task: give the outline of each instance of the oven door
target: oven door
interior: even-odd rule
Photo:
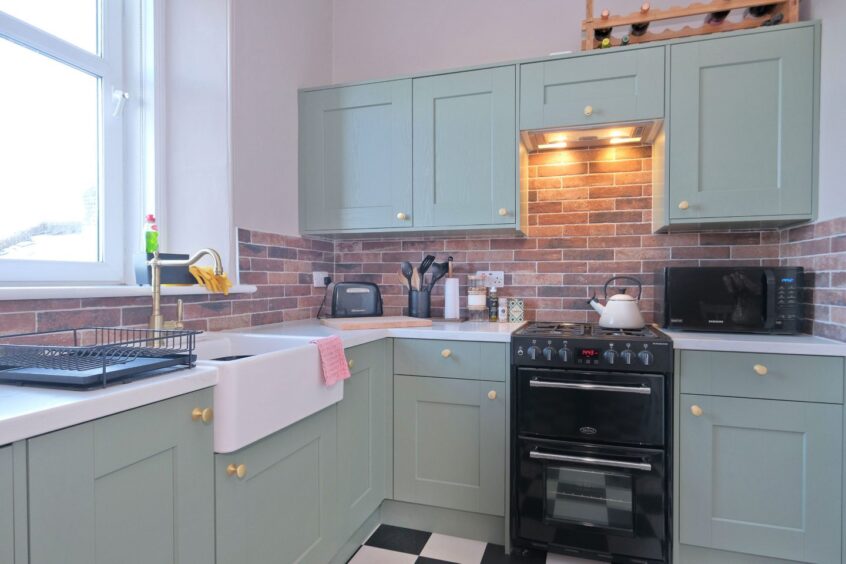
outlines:
[[[547,441],[520,439],[519,444],[515,489],[515,541],[537,547],[616,556],[653,561],[664,561],[667,549],[668,525],[664,451],[648,449],[586,445]]]
[[[518,368],[517,373],[517,434],[553,439],[658,446],[665,444],[665,380],[662,375],[648,374]]]

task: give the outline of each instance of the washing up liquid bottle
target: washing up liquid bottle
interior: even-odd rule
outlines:
[[[159,235],[158,228],[154,214],[148,214],[145,219],[144,232],[144,236],[145,252],[151,254],[157,252],[159,249]]]

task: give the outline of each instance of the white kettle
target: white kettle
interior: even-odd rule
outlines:
[[[625,276],[619,276],[609,279],[604,286],[605,303],[604,307],[597,299],[595,294],[588,303],[601,316],[599,322],[600,327],[614,329],[642,329],[645,325],[645,321],[638,307],[642,292],[642,283],[636,278]],[[608,285],[615,280],[630,280],[637,284],[638,288],[637,298],[628,295],[625,288],[621,289],[620,293],[608,298]]]

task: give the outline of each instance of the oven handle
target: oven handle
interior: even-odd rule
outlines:
[[[584,457],[546,453],[534,450],[529,453],[530,458],[535,459],[558,461],[621,468],[648,471],[652,471],[652,465],[647,463],[641,463]]]
[[[624,386],[584,383],[561,382],[541,380],[534,378],[529,381],[529,386],[533,388],[547,388],[568,389],[589,391],[612,392],[629,393],[647,395],[651,395],[651,388],[647,387]]]

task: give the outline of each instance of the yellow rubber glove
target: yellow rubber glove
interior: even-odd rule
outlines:
[[[232,285],[232,283],[224,273],[220,275],[216,275],[211,267],[204,267],[190,266],[189,271],[199,284],[207,288],[212,293],[222,293],[227,296]]]

